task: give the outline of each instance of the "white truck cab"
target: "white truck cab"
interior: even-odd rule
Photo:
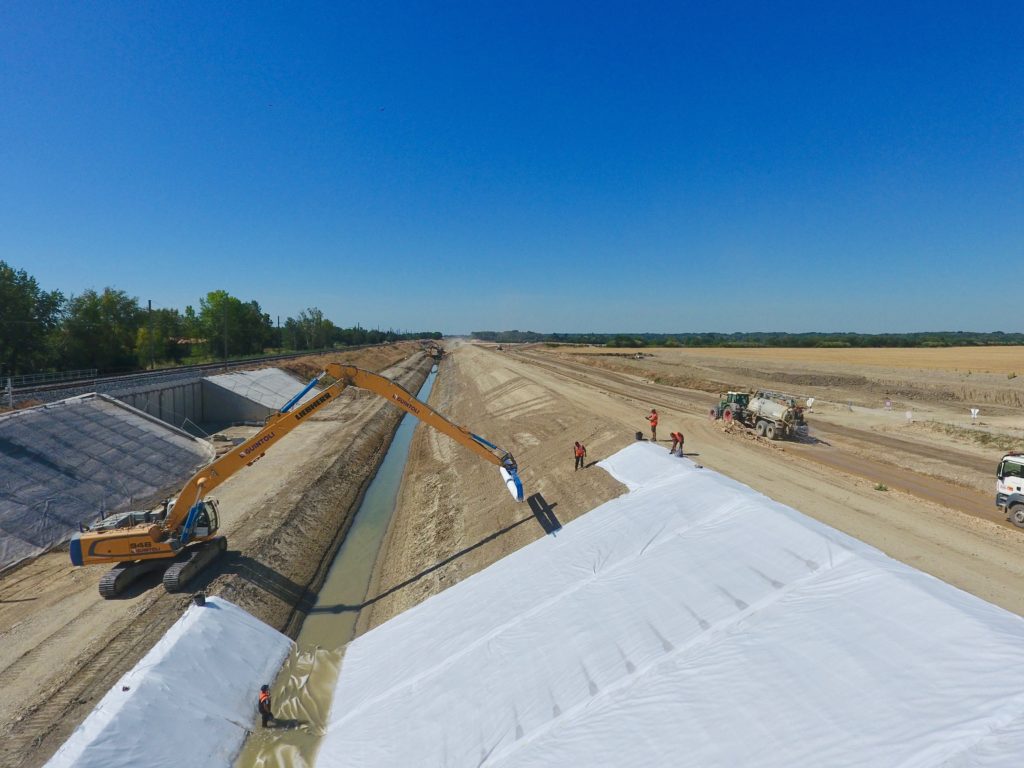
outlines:
[[[1007,519],[1019,527],[1024,528],[1024,453],[1014,452],[1005,455],[1000,462],[997,472],[996,497],[996,505],[1006,513]]]

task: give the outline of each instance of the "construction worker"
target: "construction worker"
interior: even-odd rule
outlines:
[[[645,418],[650,422],[651,434],[651,441],[656,443],[656,430],[658,422],[658,414],[656,409],[652,408],[650,414]]]
[[[681,452],[682,447],[682,434],[674,431],[670,433],[671,443],[670,454],[674,454],[678,446]]]
[[[268,685],[263,685],[260,690],[257,709],[262,718],[262,725],[265,729],[270,721],[275,720],[272,713],[270,689]]]
[[[585,446],[576,440],[574,447],[575,467],[574,471],[584,468],[584,461],[587,455]]]

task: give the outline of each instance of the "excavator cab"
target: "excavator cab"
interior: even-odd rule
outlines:
[[[379,395],[497,466],[508,491],[518,501],[523,501],[524,493],[516,462],[510,454],[483,438],[451,422],[397,384],[382,376],[350,366],[330,363],[324,372],[315,377],[254,435],[194,474],[179,492],[176,501],[165,504],[162,510],[108,517],[98,525],[75,534],[69,543],[69,554],[72,564],[78,566],[104,563],[115,564],[100,580],[99,590],[102,597],[109,598],[121,593],[125,587],[143,574],[159,567],[165,567],[163,583],[168,592],[177,592],[197,573],[227,548],[227,538],[218,534],[219,514],[217,501],[204,495],[243,467],[248,466],[319,407],[332,401],[349,386],[356,386]],[[328,375],[335,380],[306,402],[302,399]]]
[[[197,517],[192,537],[200,539],[210,537],[217,531],[219,526],[218,505],[216,499],[210,498],[203,501],[201,509]]]

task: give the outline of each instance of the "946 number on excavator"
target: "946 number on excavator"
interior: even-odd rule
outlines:
[[[100,579],[99,590],[104,599],[115,596],[145,573],[164,568],[163,583],[167,591],[177,591],[227,548],[227,538],[218,535],[219,513],[217,500],[206,495],[242,468],[250,466],[309,415],[334,399],[350,385],[375,393],[466,447],[483,459],[497,465],[504,483],[516,501],[522,501],[524,496],[516,462],[512,455],[483,438],[452,422],[387,378],[355,367],[331,364],[278,412],[271,415],[259,432],[198,472],[186,483],[175,499],[156,511],[122,513],[106,517],[74,535],[70,544],[71,562],[77,566],[107,563],[114,566]],[[294,410],[302,398],[328,376],[334,379],[316,397]]]

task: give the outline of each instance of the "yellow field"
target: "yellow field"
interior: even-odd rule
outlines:
[[[1005,374],[1014,373],[1024,376],[1024,347],[1002,347],[898,348],[870,349],[842,348],[697,348],[692,349],[648,348],[641,350],[663,360],[674,358],[713,358],[758,361],[769,360],[774,362],[787,361],[804,364],[874,366],[889,368]],[[639,351],[634,349],[581,348],[572,349],[572,353],[633,353]]]

